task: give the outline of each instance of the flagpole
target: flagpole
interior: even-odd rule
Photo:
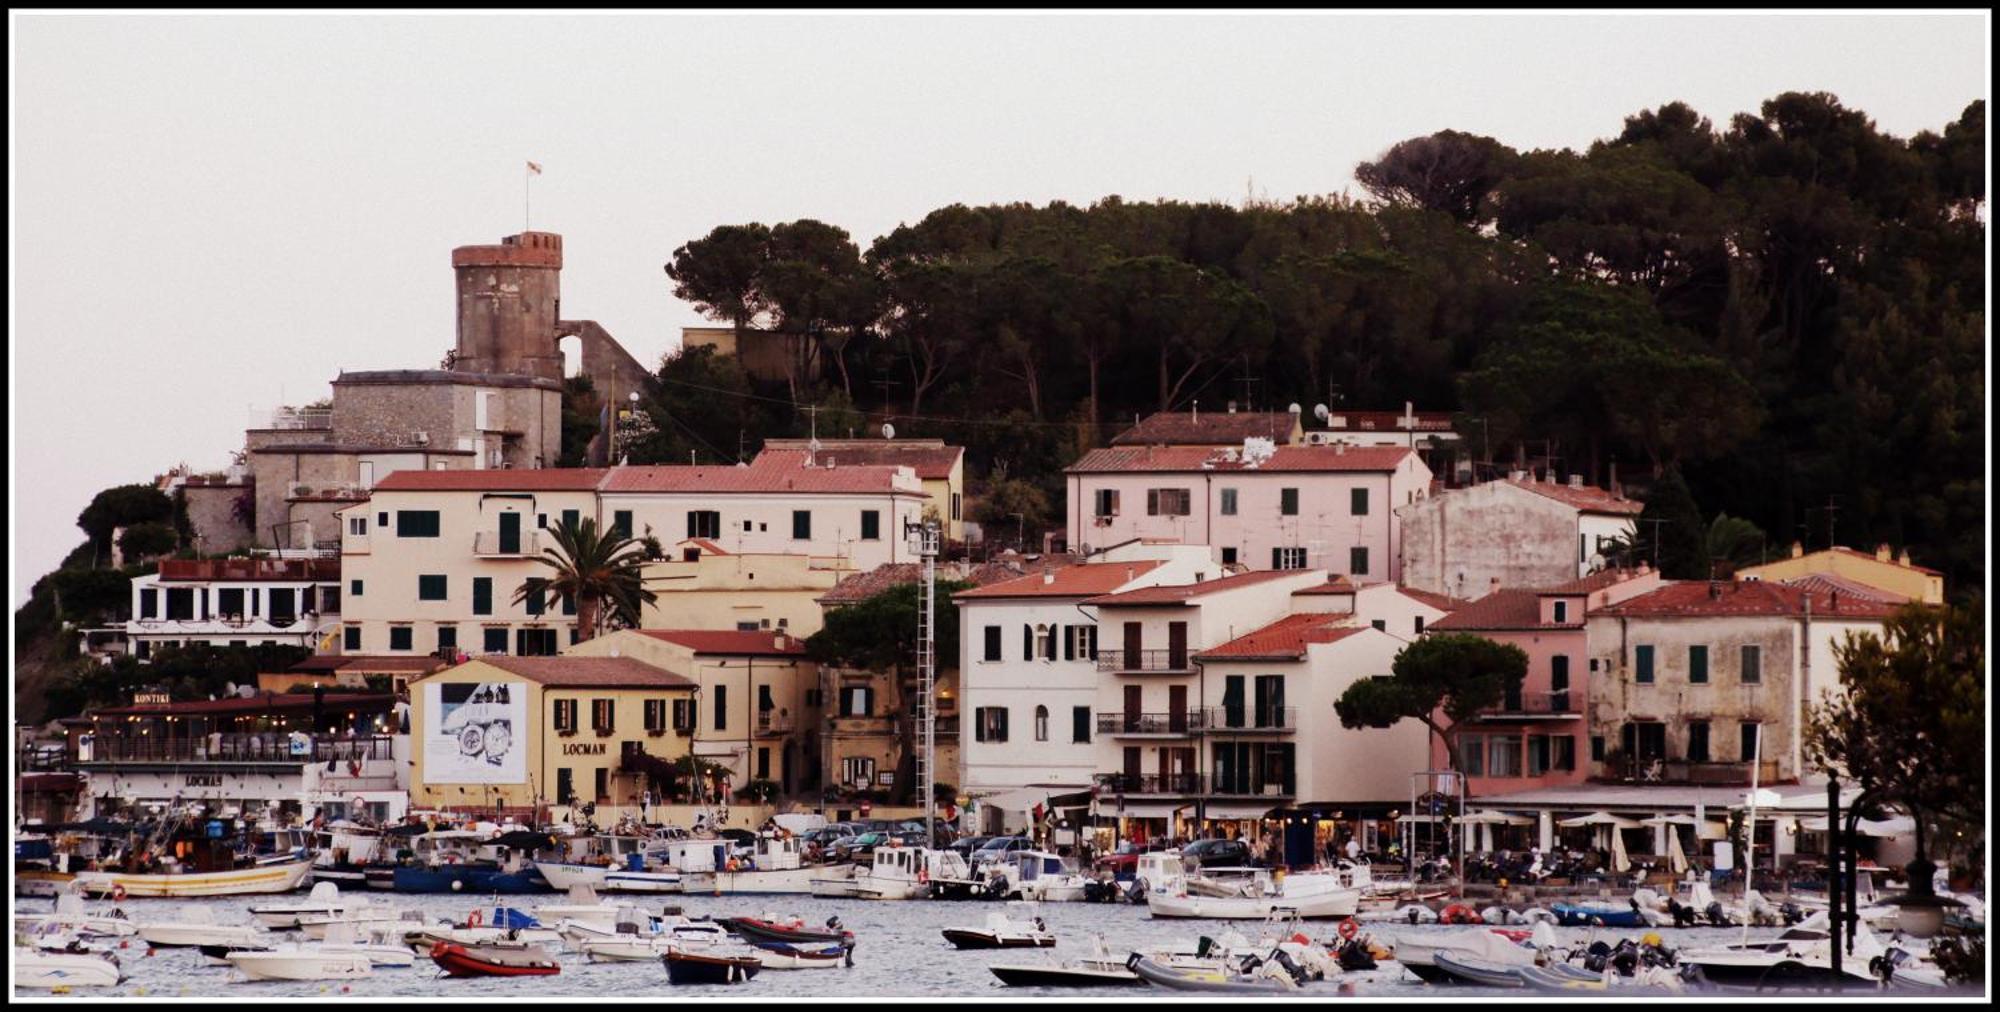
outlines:
[[[524,231],[531,231],[530,192],[532,171],[524,164]]]

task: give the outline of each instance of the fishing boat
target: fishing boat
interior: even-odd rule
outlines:
[[[497,941],[464,944],[440,940],[430,951],[431,958],[448,977],[507,976],[544,976],[560,973],[560,965],[549,951],[536,943]]]
[[[116,958],[106,954],[41,949],[16,945],[12,953],[12,978],[14,986],[19,988],[42,989],[115,986],[125,978]]]
[[[1302,918],[1342,918],[1354,916],[1359,906],[1360,891],[1331,873],[1274,874],[1271,870],[1258,868],[1210,868],[1177,880],[1176,887],[1150,889],[1144,896],[1151,915],[1156,918],[1175,917],[1227,919],[1267,919],[1276,914],[1294,914]]]
[[[851,885],[853,897],[886,900],[905,900],[929,895],[935,882],[941,887],[948,882],[970,882],[972,873],[963,856],[954,851],[903,846],[893,841],[889,845],[875,848],[870,866],[854,871]],[[813,895],[821,895],[816,880]]]
[[[987,916],[984,926],[980,928],[946,928],[942,930],[943,937],[958,949],[1046,948],[1056,945],[1056,938],[1038,915],[1026,921],[1016,921],[1003,912],[994,912]]]
[[[414,860],[393,867],[392,888],[398,892],[423,894],[458,892],[512,895],[546,893],[552,890],[533,862],[515,852],[505,861],[480,854],[482,850],[492,851],[498,846],[488,834],[472,830],[442,830],[419,834],[410,840]]]
[[[762,968],[762,961],[758,956],[718,949],[670,946],[662,957],[670,982],[674,984],[733,984],[751,980]]]
[[[224,944],[250,948],[262,947],[266,934],[257,924],[222,924],[215,921],[213,909],[204,905],[187,909],[179,919],[148,922],[139,925],[137,934],[150,945],[156,947],[194,947],[209,944]]]
[[[99,896],[114,895],[179,898],[284,893],[296,890],[312,871],[312,858],[287,858],[278,862],[217,871],[173,871],[150,873],[132,873],[109,871],[85,871],[76,873],[76,881],[87,894]]]
[[[309,946],[284,946],[270,949],[248,949],[229,952],[226,957],[229,963],[249,980],[301,981],[349,980],[373,976],[373,964],[368,955],[361,953],[325,951]]]
[[[813,880],[820,870],[804,864],[797,837],[785,832],[764,832],[754,840],[749,856],[732,857],[731,841],[724,839],[695,839],[675,841],[665,847],[671,863],[680,876],[681,891],[692,894],[713,894],[784,893],[807,894],[813,892]]]
[[[313,914],[326,915],[340,915],[348,909],[348,902],[341,897],[339,886],[333,882],[316,882],[307,897],[302,899],[273,901],[251,906],[248,911],[259,923],[268,928],[283,930],[298,928],[301,915]]]
[[[757,957],[765,970],[790,970],[852,966],[852,944],[842,944],[814,947],[782,942],[752,943],[759,951]]]

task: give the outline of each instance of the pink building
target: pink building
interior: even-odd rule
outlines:
[[[1541,590],[1498,590],[1432,623],[1427,631],[1467,633],[1520,647],[1528,656],[1528,672],[1520,687],[1498,706],[1455,730],[1470,796],[1484,796],[1582,782],[1589,777],[1589,645],[1586,614],[1660,588],[1659,573],[1642,569],[1605,571],[1570,583]],[[1445,746],[1433,737],[1431,751],[1434,768],[1446,768]]]
[[[1400,570],[1401,537],[1397,509],[1427,496],[1433,474],[1409,447],[1283,446],[1251,438],[1241,447],[1117,446],[1091,451],[1068,470],[1068,537],[1073,550],[1084,551],[1137,538],[1211,546],[1216,563],[1259,569],[1321,569],[1355,578],[1358,582],[1397,581]]]

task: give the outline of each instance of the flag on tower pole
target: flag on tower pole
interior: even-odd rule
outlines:
[[[527,160],[524,175],[524,231],[531,231],[530,184],[532,177],[542,174],[542,169],[539,164],[531,160]]]
[[[542,167],[537,163],[531,160],[526,163],[528,171],[536,175],[542,174]]]

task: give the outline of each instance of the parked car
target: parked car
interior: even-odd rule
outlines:
[[[981,847],[995,837],[988,835],[974,835],[961,838],[949,844],[946,849],[957,853],[966,860],[970,866],[972,855]]]
[[[1250,846],[1242,840],[1218,839],[1206,839],[1193,842],[1181,850],[1183,866],[1188,869],[1215,867],[1254,867],[1258,865]]]
[[[974,852],[968,862],[972,867],[976,868],[996,859],[1003,859],[1014,852],[1031,849],[1034,845],[1027,837],[1015,836],[1000,836],[991,839]]]
[[[828,852],[833,861],[866,861],[876,847],[887,843],[890,834],[880,832],[871,832],[844,839],[834,844]]]
[[[1117,849],[1098,858],[1094,863],[1094,869],[1101,873],[1108,872],[1116,879],[1129,879],[1135,874],[1140,854],[1165,850],[1165,845],[1159,842],[1138,843],[1128,840],[1120,843]]]

